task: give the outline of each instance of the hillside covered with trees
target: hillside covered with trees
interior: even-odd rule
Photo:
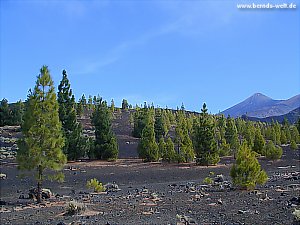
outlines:
[[[45,196],[50,196],[51,191],[43,188],[44,183],[55,180],[61,182],[70,177],[66,171],[75,171],[72,176],[77,176],[79,169],[73,168],[76,163],[82,163],[84,173],[91,173],[104,176],[99,169],[107,171],[107,166],[118,170],[123,167],[119,172],[129,179],[135,173],[152,172],[158,180],[163,178],[157,172],[155,165],[159,165],[160,171],[177,172],[181,173],[181,180],[188,174],[179,168],[199,168],[203,173],[203,168],[226,171],[226,175],[231,177],[231,182],[224,179],[224,174],[219,174],[213,178],[214,172],[210,171],[208,176],[203,179],[203,186],[192,182],[187,183],[185,193],[199,192],[204,198],[204,191],[211,192],[211,188],[220,188],[217,192],[236,190],[253,190],[259,185],[265,185],[269,181],[275,181],[274,175],[269,175],[266,171],[266,163],[278,161],[288,151],[289,158],[298,155],[297,150],[300,143],[299,131],[300,127],[300,119],[294,124],[290,124],[286,118],[281,124],[276,121],[266,122],[247,120],[243,117],[233,118],[219,114],[215,115],[208,113],[207,103],[203,103],[200,113],[186,110],[183,103],[180,108],[174,109],[155,107],[153,103],[133,106],[124,98],[120,107],[116,106],[113,99],[109,103],[100,96],[82,95],[76,103],[75,97],[66,71],[62,70],[62,77],[57,92],[47,66],[43,66],[40,70],[34,88],[29,90],[26,101],[9,104],[7,100],[3,99],[0,106],[1,124],[1,159],[8,165],[16,160],[18,171],[34,171],[37,188],[31,189],[30,196],[34,196],[38,204],[42,203]],[[95,177],[87,181],[86,187],[97,192],[104,193],[112,188],[114,193],[120,190],[118,184],[110,183],[104,185]],[[82,203],[68,202],[73,214],[78,214],[82,209],[77,207],[87,207]],[[122,160],[135,158],[136,162],[124,164]],[[73,185],[83,185],[77,178],[72,181]],[[293,179],[298,179],[298,171],[291,175]],[[156,199],[157,194],[151,192],[150,199]],[[149,190],[143,189],[140,196],[144,196]],[[148,179],[142,175],[137,175],[138,179]],[[171,189],[176,188],[178,184],[170,184]],[[7,174],[1,173],[2,179],[6,179]],[[82,175],[80,179],[87,180],[88,176]],[[192,169],[192,179],[197,178]],[[223,205],[222,199],[218,199],[218,204]],[[109,172],[109,176],[114,176],[115,172]],[[100,162],[100,168],[93,166]],[[95,193],[87,196],[92,199]],[[74,188],[71,195],[76,196]],[[295,168],[292,166],[277,168]],[[153,175],[148,178],[153,181]],[[21,194],[20,199],[26,198]],[[225,164],[229,162],[230,168]],[[144,199],[141,204],[146,204]],[[179,167],[173,168],[174,164]]]
[[[119,144],[124,144],[124,140],[120,141],[121,134],[126,134],[128,146],[130,138],[138,155],[146,161],[155,161],[162,160],[172,162],[190,162],[194,161],[202,165],[213,165],[219,162],[219,157],[232,155],[236,154],[241,144],[246,141],[251,149],[262,156],[280,158],[280,151],[274,157],[267,149],[274,145],[279,149],[281,144],[290,144],[294,150],[300,142],[299,134],[300,126],[300,120],[295,124],[290,124],[286,119],[280,124],[274,121],[270,122],[249,121],[242,118],[225,118],[222,114],[213,115],[207,113],[207,105],[204,103],[200,113],[187,111],[182,103],[181,108],[173,109],[154,107],[153,102],[150,106],[145,102],[142,106],[129,104],[126,99],[123,99],[121,107],[117,107],[112,99],[109,104],[99,96],[83,95],[75,103],[75,97],[72,93],[71,85],[65,70],[62,71],[62,79],[58,87],[57,97],[59,116],[65,141],[63,151],[69,160],[74,160],[82,158],[97,159],[118,159]],[[0,107],[1,126],[20,125],[24,129],[24,118],[30,106],[30,98],[32,94],[30,89],[26,102],[8,103],[7,99],[2,99]]]

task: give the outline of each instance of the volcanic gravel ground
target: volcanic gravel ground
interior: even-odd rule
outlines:
[[[67,163],[64,171],[65,183],[45,181],[42,187],[49,188],[57,196],[46,200],[40,205],[35,204],[32,199],[18,199],[22,195],[26,197],[29,189],[36,185],[33,177],[20,178],[15,161],[7,160],[1,162],[1,173],[7,174],[7,179],[0,181],[1,187],[1,203],[0,218],[1,224],[150,224],[269,224],[287,225],[293,223],[293,211],[300,208],[300,198],[299,151],[293,151],[284,146],[284,155],[282,160],[274,162],[260,159],[262,166],[268,173],[269,180],[264,186],[258,187],[253,191],[245,191],[237,190],[230,185],[229,171],[233,161],[231,157],[222,158],[218,166],[210,167],[202,167],[190,164],[145,163],[137,159],[118,160],[117,162],[106,162],[100,161]],[[92,190],[86,189],[86,181],[92,178],[96,178],[105,184],[115,182],[121,190],[107,193],[91,194]],[[87,210],[78,215],[72,216],[64,215],[68,202],[73,199],[85,203]],[[225,181],[216,183],[212,185],[203,185],[203,178],[210,176],[214,179],[219,174],[223,174]]]

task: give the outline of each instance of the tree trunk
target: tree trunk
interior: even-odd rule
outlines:
[[[37,203],[41,203],[42,201],[42,168],[40,164],[38,167],[38,176],[37,191]]]
[[[180,163],[180,157],[179,159],[180,152],[180,148],[179,143],[177,147],[178,159],[178,163]]]

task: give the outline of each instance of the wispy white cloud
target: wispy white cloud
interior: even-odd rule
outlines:
[[[88,74],[93,73],[108,65],[115,63],[125,55],[127,51],[138,46],[146,44],[154,39],[168,34],[175,33],[187,36],[197,37],[205,33],[207,30],[216,29],[229,23],[233,20],[233,16],[235,8],[233,3],[229,6],[223,2],[211,2],[207,1],[198,2],[194,1],[190,2],[176,2],[173,4],[159,1],[161,11],[169,14],[173,18],[172,20],[159,25],[156,29],[150,30],[131,40],[124,41],[107,52],[105,55],[99,56],[95,59],[86,61],[77,74]],[[72,10],[77,10],[75,5]],[[232,10],[228,10],[228,8],[232,8]]]
[[[106,66],[116,62],[119,58],[118,56],[110,56],[112,57],[108,57],[100,58],[99,60],[84,62],[81,61],[80,64],[79,68],[76,69],[74,73],[74,74],[83,75],[87,75],[93,73]]]
[[[216,29],[228,24],[233,21],[235,16],[238,11],[236,9],[236,3],[233,1],[186,1],[182,2],[180,1],[175,4],[169,4],[163,1],[157,2],[164,11],[164,12],[175,18],[174,21],[165,26],[165,29],[169,32],[179,33],[186,36],[195,36],[200,35],[206,32],[207,30]]]
[[[114,63],[118,61],[126,52],[127,51],[139,45],[143,45],[145,44],[152,39],[161,35],[165,33],[165,29],[160,31],[150,32],[140,36],[134,39],[129,41],[125,41],[111,49],[104,55],[101,56],[96,59],[92,60],[86,60],[83,64],[79,70],[77,70],[77,74],[88,74],[93,73],[99,70],[104,67]]]

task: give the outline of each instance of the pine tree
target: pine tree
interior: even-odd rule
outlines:
[[[167,109],[167,115],[169,119],[171,125],[174,124],[175,124],[176,120],[172,110]]]
[[[237,130],[234,119],[229,117],[228,117],[226,121],[225,137],[226,141],[230,146],[230,150],[231,148],[235,156],[235,154],[237,151],[239,147],[238,131]]]
[[[121,105],[122,110],[128,110],[129,105],[127,100],[125,99],[123,99],[122,102],[122,107]]]
[[[298,147],[295,141],[296,140],[292,140],[290,144],[290,148],[293,150],[299,149],[298,148]]]
[[[281,135],[281,141],[280,139],[281,143],[282,144],[287,144],[287,140],[286,131],[284,130],[282,130]]]
[[[190,132],[188,133],[192,133],[193,126],[193,122],[196,117],[192,114],[187,114],[186,117],[186,122],[187,130]]]
[[[258,161],[255,156],[255,154],[249,147],[246,141],[241,146],[237,154],[237,156],[236,161],[232,167],[230,173],[230,177],[231,175],[234,185],[235,185],[242,189],[254,189],[257,184],[264,184],[267,180],[267,175],[265,171],[261,169],[261,167]]]
[[[180,109],[181,111],[185,111],[185,107],[183,101]]]
[[[170,122],[168,114],[166,110],[162,110],[162,115],[164,122],[165,120],[166,134],[167,134],[171,127],[171,122]]]
[[[92,95],[89,95],[88,100],[88,108],[89,110],[94,109],[93,102],[93,100]]]
[[[272,127],[269,125],[267,125],[265,129],[265,139],[268,140],[272,140]]]
[[[237,118],[236,120],[235,118],[235,123],[237,130],[238,135],[241,136],[243,136],[241,135],[245,132],[246,126],[246,121],[241,118]]]
[[[134,113],[134,126],[133,130],[132,135],[137,138],[140,138],[142,134],[142,130],[143,130],[146,124],[147,116],[148,118],[148,112],[149,114],[148,108],[138,109],[138,107]]]
[[[97,105],[97,97],[95,96],[93,96],[93,104],[94,106]]]
[[[116,111],[115,110],[115,106],[114,99],[111,99],[111,106],[110,107],[112,112]]]
[[[129,117],[129,123],[131,127],[134,127],[134,113],[132,112],[130,112]]]
[[[291,142],[292,137],[291,128],[290,130],[291,126],[287,127],[284,129],[284,130],[287,141],[287,144],[290,140]],[[298,132],[297,128],[295,127],[297,131]]]
[[[194,126],[194,138],[193,138],[195,153],[196,151],[197,164],[204,165],[214,165],[218,163],[220,159],[216,141],[215,142],[214,126],[208,113],[207,112],[206,104],[204,102],[202,110],[201,111],[198,123],[197,122]]]
[[[288,120],[285,116],[282,123],[283,127],[289,127],[289,125],[290,125]]]
[[[158,140],[162,137],[166,137],[165,136],[167,133],[167,129],[165,121],[163,116],[162,111],[161,109],[156,109],[155,112],[155,125],[154,123],[155,134],[156,140]]]
[[[87,103],[87,101],[85,95],[83,94],[81,98],[81,101],[84,109],[86,109]]]
[[[189,135],[189,132],[187,128],[187,123],[184,111],[178,111],[177,118],[177,125],[175,129],[175,136],[176,134],[175,140],[177,147],[177,158],[178,162],[190,162],[194,160],[195,155],[193,145],[191,139]]]
[[[79,117],[82,117],[84,111],[83,104],[80,98],[76,106],[76,112]]]
[[[141,158],[146,162],[157,161],[159,157],[159,153],[158,146],[155,140],[154,123],[153,118],[149,112],[148,115],[145,122],[146,122],[145,127],[143,128],[140,142],[138,146],[138,151],[140,159]]]
[[[230,153],[230,145],[227,143],[225,138],[223,138],[222,140],[221,138],[221,143],[219,148],[220,156],[228,156]]]
[[[21,100],[16,103],[9,105],[7,99],[3,98],[0,103],[0,126],[10,125],[9,126],[21,125],[24,112],[24,105],[22,101]]]
[[[217,118],[217,126],[219,133],[220,137],[219,140],[222,141],[220,140],[225,139],[226,129],[226,120],[223,114]]]
[[[268,142],[265,147],[265,154],[267,159],[273,160],[280,159],[283,153],[283,151],[281,147],[279,146],[275,146],[273,142],[272,141],[268,141]]]
[[[291,139],[290,126],[288,121],[287,118],[284,118],[281,129],[281,135],[280,140],[281,144],[287,144]]]
[[[75,160],[85,155],[86,145],[86,140],[82,133],[82,126],[77,120],[76,116],[75,101],[74,95],[72,95],[72,91],[70,88],[70,84],[65,70],[62,71],[63,76],[61,81],[58,87],[58,91],[59,115],[60,120],[62,123],[63,131],[65,138],[65,145],[63,149],[64,152],[67,156],[68,160]]]
[[[250,121],[247,121],[246,124],[245,130],[243,135],[247,142],[250,147],[252,148],[254,143],[255,131],[254,123]]]
[[[19,100],[12,109],[12,125],[21,125],[23,120],[24,111],[24,107],[25,107],[23,102],[20,100]]]
[[[95,106],[100,105],[102,102],[102,98],[98,93],[98,95],[93,97],[93,102]]]
[[[274,129],[274,138],[273,140],[276,145],[281,145],[281,128],[280,124],[276,121],[275,123],[272,123],[272,125]]]
[[[152,101],[150,108],[150,109],[154,110],[155,109],[154,104]]]
[[[18,148],[17,156],[18,168],[21,170],[31,170],[35,169],[37,172],[37,188],[38,192],[37,197],[37,202],[41,203],[41,194],[42,182],[44,179],[44,170],[49,169],[56,171],[60,171],[66,162],[66,156],[63,154],[62,149],[64,145],[64,141],[61,122],[59,121],[58,104],[52,80],[47,66],[43,66],[40,71],[40,74],[37,78],[36,85],[33,92],[28,96],[24,118],[24,122],[22,125],[22,132],[23,136],[18,143],[19,150]],[[61,173],[55,178],[59,179],[63,179],[63,174]]]
[[[300,143],[300,138],[298,130],[295,126],[291,126],[290,131],[290,141],[294,140],[295,143]]]
[[[86,146],[87,146],[86,148],[87,156],[90,158],[88,159],[92,159],[96,158],[95,155],[95,142],[93,138],[94,137],[87,137]]]
[[[159,152],[159,158],[164,158],[166,154],[166,144],[163,137],[162,136],[159,140],[158,146]]]
[[[0,103],[0,126],[11,125],[13,124],[11,122],[12,118],[12,114],[8,104],[8,100],[4,98],[3,98]]]
[[[175,161],[176,159],[176,154],[174,146],[174,144],[171,138],[169,137],[166,142],[165,151],[166,149],[165,155],[163,155],[163,160],[170,162]]]
[[[264,147],[265,145],[265,141],[263,137],[259,128],[256,128],[254,139],[253,150],[254,151],[260,154],[263,154]]]
[[[298,131],[299,134],[300,132],[300,118],[299,118],[296,124],[296,127]]]
[[[95,127],[95,137],[96,135],[94,153],[90,154],[93,155],[98,159],[110,160],[114,160],[117,159],[119,151],[118,148],[118,144],[115,136],[112,130],[111,117],[111,111],[108,107],[106,102],[101,100],[97,106],[96,104],[96,108],[91,117],[93,126]]]

